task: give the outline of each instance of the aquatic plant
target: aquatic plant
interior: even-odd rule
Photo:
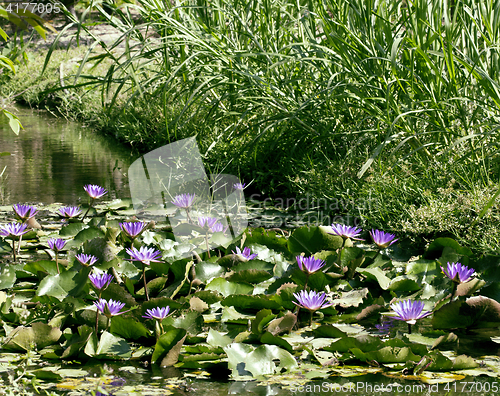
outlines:
[[[67,241],[59,238],[50,238],[47,242],[50,249],[54,251],[55,255],[55,259],[56,263],[57,273],[60,274],[59,266],[58,261],[58,254],[64,247]]]
[[[145,292],[146,300],[149,300],[149,297],[145,273],[145,265],[150,265],[151,262],[160,262],[159,258],[162,256],[161,252],[152,248],[148,248],[142,245],[139,250],[134,247],[125,249],[130,256],[130,261],[139,261],[142,265],[144,286]]]
[[[293,301],[292,302],[299,307],[304,308],[310,311],[310,326],[312,323],[312,316],[315,311],[332,306],[334,304],[326,300],[326,293],[324,292],[318,293],[312,290],[308,292],[303,290],[298,293],[294,293],[293,296],[296,298],[297,302]]]
[[[387,248],[389,246],[396,242],[399,239],[395,239],[395,235],[390,233],[388,233],[378,230],[374,230],[372,229],[369,233],[374,243],[381,249]]]
[[[199,216],[198,218],[198,222],[199,226],[203,228],[210,229],[217,223],[217,218],[215,218],[207,216]]]
[[[425,304],[421,301],[404,300],[397,303],[390,305],[392,309],[396,312],[397,316],[393,316],[393,319],[404,321],[408,324],[408,333],[411,334],[411,325],[416,323],[416,320],[420,319],[432,314],[432,311],[422,312]]]
[[[157,338],[162,335],[164,331],[162,323],[162,320],[166,318],[169,314],[170,310],[169,306],[165,307],[158,307],[146,310],[146,314],[141,317],[148,319],[152,319],[156,320],[156,323],[159,331],[157,332],[158,336]]]
[[[361,234],[362,230],[356,227],[344,225],[345,224],[340,224],[336,223],[338,224],[331,224],[332,231],[327,231],[331,234],[339,236],[343,238],[344,240],[351,239],[359,241],[362,241],[363,239],[357,237]]]
[[[247,260],[252,260],[258,257],[258,254],[256,253],[252,253],[250,248],[248,247],[244,247],[242,252],[239,247],[236,247],[236,252],[232,251],[233,254],[238,255]]]
[[[450,264],[448,261],[446,270],[441,265],[440,267],[443,272],[453,283],[450,302],[452,301],[455,296],[457,292],[458,285],[462,283],[468,282],[474,274],[475,270],[459,263],[459,262]]]
[[[193,204],[196,197],[195,193],[191,194],[181,194],[174,197],[173,201],[170,202],[176,206],[185,209],[188,221],[192,222],[192,220],[189,213],[190,208]]]
[[[308,275],[309,275],[319,270],[324,267],[325,263],[325,261],[320,259],[317,259],[313,256],[308,257],[304,257],[301,255],[297,255],[296,258],[299,268]]]
[[[238,190],[242,190],[241,191],[245,188],[246,183],[237,183],[233,184],[234,189]]]
[[[31,205],[14,204],[13,207],[14,210],[19,219],[23,222],[25,222],[36,215],[38,212],[37,208]]]
[[[82,211],[80,207],[76,206],[68,206],[66,207],[61,207],[58,211],[60,216],[66,218],[66,219],[78,217],[81,213]]]
[[[95,256],[81,253],[76,255],[75,256],[79,263],[85,267],[87,267],[91,266],[96,263],[98,259]]]
[[[0,235],[7,237],[12,237],[12,249],[13,261],[16,262],[15,241],[15,237],[20,237],[28,232],[26,223],[21,224],[13,222],[5,225],[0,230]]]
[[[89,185],[91,184],[84,186],[84,190],[86,191],[89,196],[91,200],[89,204],[89,207],[84,215],[82,219],[82,221],[85,219],[91,208],[92,207],[95,200],[102,197],[103,196],[107,193],[106,189],[100,186],[96,185]]]
[[[136,238],[146,229],[147,225],[147,223],[139,221],[137,222],[124,222],[119,224],[120,227],[125,234],[132,239],[132,241]]]
[[[103,290],[107,288],[114,278],[114,276],[106,273],[91,273],[90,275],[89,273],[89,278],[93,286],[98,290],[99,294],[99,300]]]

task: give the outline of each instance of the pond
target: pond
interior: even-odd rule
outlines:
[[[31,202],[44,204],[38,219],[44,230],[25,235],[18,265],[10,261],[10,245],[4,242],[0,281],[0,314],[5,335],[0,356],[0,388],[15,387],[19,394],[34,394],[38,387],[54,394],[82,395],[105,391],[115,395],[142,394],[146,395],[225,394],[285,395],[372,394],[492,394],[498,387],[500,309],[491,298],[477,297],[470,306],[458,301],[437,308],[447,297],[450,283],[439,270],[439,263],[456,257],[469,258],[462,248],[447,240],[433,243],[434,255],[414,263],[401,246],[378,254],[369,243],[346,248],[346,255],[338,254],[351,282],[336,283],[341,274],[334,272],[340,240],[319,227],[308,228],[314,209],[289,222],[298,228],[293,231],[254,229],[245,231],[243,242],[259,254],[259,259],[237,262],[231,254],[235,244],[214,233],[221,257],[212,257],[201,249],[194,276],[206,288],[191,295],[190,270],[192,263],[173,247],[172,225],[160,220],[141,236],[143,243],[156,246],[171,255],[171,263],[148,266],[149,287],[153,288],[154,302],[144,301],[147,274],[131,264],[120,245],[129,246],[129,240],[117,234],[118,224],[133,215],[147,221],[131,206],[128,173],[135,156],[111,139],[105,139],[80,126],[55,119],[43,113],[18,108],[25,130],[18,136],[4,126],[0,131],[0,149],[13,155],[0,158],[0,171],[7,166],[2,185],[2,217],[12,215],[10,204]],[[446,331],[464,318],[479,322],[481,333],[463,326],[456,334],[432,329],[431,318],[423,318],[410,335],[405,322],[392,323],[380,334],[376,317],[359,326],[361,305],[378,310],[397,294],[401,298],[420,289],[425,282],[425,292],[437,303],[435,316]],[[296,255],[304,251],[322,254],[333,272],[314,274],[309,281],[320,289],[327,285],[337,309],[320,315],[311,328],[302,317],[302,329],[292,331],[293,324],[282,324],[291,313],[278,317],[273,312],[293,310],[292,281],[305,288],[310,279],[297,269]],[[95,322],[95,294],[88,285],[89,268],[83,268],[74,257],[75,250],[100,256],[96,267],[105,272],[112,269],[126,281],[112,284],[102,297],[128,300],[127,306],[142,310],[112,319],[110,331],[103,331],[98,344],[90,337],[94,328],[104,330],[105,323]],[[60,223],[54,203],[78,204],[86,198],[82,186],[89,183],[104,186],[112,203],[98,203],[91,222]],[[140,315],[157,304],[169,304],[180,311],[168,320],[168,330],[153,349],[154,329]],[[267,227],[281,227],[288,214],[255,201],[248,224]],[[166,339],[172,335],[169,355],[180,336],[184,343],[175,367],[163,368],[151,362],[150,355],[164,348],[155,361],[167,359]],[[60,271],[47,250],[49,237],[64,237],[70,247]],[[420,359],[419,353],[435,356],[435,372],[421,376],[404,374]],[[179,226],[192,243],[208,246],[208,230],[188,222]],[[473,279],[460,293],[468,297],[486,283]],[[276,361],[289,366],[302,365],[291,375],[282,372]],[[37,334],[35,353],[28,335]],[[251,308],[252,314],[240,313],[236,308]],[[401,359],[398,351],[406,350],[410,357]],[[441,343],[444,352],[429,351]],[[230,371],[225,353],[234,360]],[[490,289],[486,297],[494,297],[497,289]],[[111,249],[104,256],[101,242]],[[484,314],[488,309],[496,315],[494,319]],[[260,370],[268,364],[273,370]],[[449,370],[452,364],[461,372]],[[366,255],[366,267],[360,266]],[[385,366],[376,362],[385,359]]]
[[[134,161],[131,151],[113,139],[100,136],[88,128],[84,128],[76,123],[58,119],[43,111],[37,111],[17,106],[13,112],[20,118],[24,128],[17,137],[7,124],[0,124],[0,152],[11,152],[10,156],[0,157],[0,174],[6,166],[5,172],[0,180],[0,204],[4,205],[18,203],[62,203],[68,205],[76,205],[86,195],[81,186],[88,184],[98,184],[109,190],[108,199],[131,197],[126,174],[128,166]]]

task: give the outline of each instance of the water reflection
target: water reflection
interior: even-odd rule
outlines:
[[[10,152],[12,156],[0,157],[0,174],[5,166],[7,167],[0,184],[0,204],[25,203],[23,202],[77,204],[81,199],[85,203],[87,195],[83,189],[84,184],[99,184],[109,191],[107,199],[130,197],[126,172],[133,159],[131,151],[113,140],[98,135],[88,128],[81,127],[76,123],[72,123],[57,119],[45,113],[19,107],[15,112],[21,119],[24,128],[17,137],[5,123],[0,124],[0,152]]]

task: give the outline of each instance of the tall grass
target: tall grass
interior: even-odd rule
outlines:
[[[351,141],[350,147],[338,152],[344,155],[358,145],[369,146],[368,154],[359,166],[358,176],[362,177],[377,157],[387,151],[400,157],[411,156],[422,165],[443,161],[471,161],[478,164],[484,178],[489,178],[485,160],[496,153],[496,146],[484,146],[496,141],[500,99],[498,50],[500,27],[500,2],[491,0],[457,0],[452,8],[446,0],[310,0],[210,0],[167,1],[163,0],[136,0],[136,5],[125,5],[111,13],[98,0],[92,3],[108,21],[123,32],[127,50],[122,53],[113,52],[114,44],[101,55],[84,57],[78,76],[102,89],[103,104],[111,112],[120,93],[126,92],[130,100],[143,95],[162,99],[167,133],[173,133],[187,124],[189,118],[209,109],[207,121],[223,127],[210,146],[236,139],[242,140],[241,152],[259,153],[261,142],[276,147],[287,147],[280,155],[303,154],[304,144],[326,147],[342,138]],[[83,73],[84,61],[98,61],[111,58],[114,63],[105,76],[97,78]],[[183,104],[175,116],[168,114],[171,103]],[[134,8],[142,17],[138,23],[130,12]]]

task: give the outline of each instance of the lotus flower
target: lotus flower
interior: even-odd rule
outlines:
[[[160,321],[164,319],[168,316],[170,309],[168,306],[166,307],[158,307],[151,309],[147,309],[146,311],[146,315],[141,317],[145,318],[150,319],[155,319]]]
[[[190,207],[193,203],[195,198],[195,194],[194,193],[192,194],[182,194],[175,196],[173,201],[171,201],[174,205],[178,206],[177,207],[186,209]]]
[[[70,206],[68,207],[62,207],[59,209],[59,213],[61,217],[68,218],[72,218],[76,217],[80,215],[82,211],[81,211],[80,207],[76,206]]]
[[[314,256],[311,256],[306,258],[301,255],[299,255],[295,257],[297,261],[300,269],[304,272],[309,275],[317,271],[322,268],[325,264],[324,260],[319,259],[315,259]]]
[[[422,312],[424,307],[424,301],[417,301],[405,300],[394,304],[391,304],[391,308],[396,312],[398,316],[394,316],[393,319],[404,321],[408,324],[409,333],[411,333],[411,325],[416,323],[416,320],[423,318],[431,314],[433,311]]]
[[[94,256],[81,253],[82,254],[75,255],[75,257],[83,266],[88,267],[94,264],[98,259]]]
[[[20,220],[24,222],[31,218],[35,216],[35,215],[38,211],[36,207],[29,205],[14,204],[13,208]]]
[[[331,234],[337,235],[342,237],[344,240],[348,239],[352,239],[361,241],[362,239],[356,237],[360,235],[362,231],[362,230],[355,227],[348,226],[341,224],[331,224],[332,232],[328,232]]]
[[[395,239],[395,235],[381,231],[371,229],[373,230],[369,232],[371,236],[374,243],[381,249],[387,248],[389,246],[396,242],[399,239]]]
[[[447,266],[447,271],[441,267],[442,270],[448,278],[449,278],[454,282],[459,284],[464,283],[470,280],[470,279],[474,274],[474,269],[472,268],[469,269],[468,267],[459,263],[449,263],[448,261]]]
[[[120,311],[125,305],[125,303],[115,301],[111,299],[108,301],[104,299],[98,299],[100,300],[94,302],[94,304],[97,308],[99,312],[100,312],[104,315],[109,318],[125,313],[126,312],[120,312]]]
[[[101,197],[107,193],[106,189],[97,185],[89,185],[91,184],[84,186],[84,189],[93,200],[97,199]]]
[[[100,273],[98,274],[89,274],[89,278],[95,288],[101,292],[101,291],[106,289],[112,281],[114,278],[114,276],[106,273]]]
[[[147,224],[143,222],[125,222],[119,224],[123,232],[132,239],[134,239],[138,236],[144,231],[147,226]]]
[[[236,254],[233,250],[232,253],[240,256],[248,260],[252,260],[256,258],[259,255],[255,253],[253,254],[251,253],[251,249],[249,247],[245,247],[242,252],[239,247],[236,247]]]

